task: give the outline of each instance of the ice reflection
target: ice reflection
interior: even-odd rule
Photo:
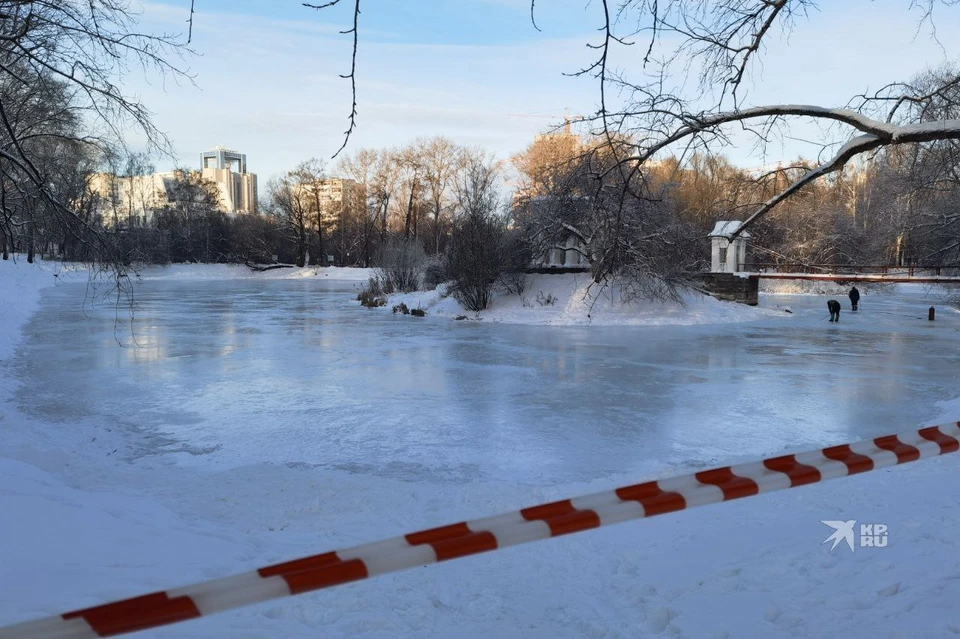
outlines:
[[[136,329],[131,335],[132,341],[123,348],[122,353],[134,364],[144,363],[161,360],[169,356],[167,349],[168,338],[164,327],[155,324],[149,325],[142,325],[135,323]],[[112,350],[110,346],[117,346],[109,343],[103,345],[103,351]]]
[[[357,308],[350,286],[311,281],[146,282],[138,292],[139,311],[133,327],[118,327],[114,312],[80,312],[83,288],[60,287],[45,294],[42,311],[28,326],[28,340],[19,363],[25,383],[19,394],[23,410],[64,421],[95,415],[108,426],[137,427],[210,452],[223,464],[303,462],[407,478],[421,474],[453,481],[480,474],[522,481],[569,481],[625,472],[643,473],[667,463],[699,463],[776,452],[790,446],[835,442],[901,430],[937,416],[934,400],[954,398],[960,361],[958,314],[943,313],[934,326],[912,318],[928,302],[921,298],[866,298],[875,313],[844,314],[838,326],[822,321],[821,299],[808,296],[774,302],[792,306],[794,315],[745,325],[686,327],[535,327],[411,318]],[[177,463],[203,463],[203,456],[176,455]],[[157,453],[146,442],[140,454]]]

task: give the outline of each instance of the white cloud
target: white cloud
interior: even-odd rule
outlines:
[[[182,164],[195,165],[200,151],[221,143],[247,153],[250,169],[269,177],[311,156],[329,157],[340,145],[350,103],[349,82],[336,76],[349,70],[350,41],[329,29],[305,27],[292,21],[198,12],[194,21],[194,44],[202,55],[190,61],[197,87],[134,83],[126,88],[140,94],[156,115],[157,124],[171,135]],[[399,145],[418,136],[445,135],[467,144],[483,144],[503,158],[523,147],[548,121],[507,116],[511,113],[563,113],[566,107],[576,112],[590,112],[595,95],[580,82],[563,78],[561,73],[576,69],[585,60],[581,40],[551,40],[542,38],[523,45],[479,46],[402,44],[375,39],[362,41],[358,59],[358,126],[351,147]],[[185,14],[165,5],[148,5],[145,17],[151,24],[170,25],[182,20]]]
[[[350,103],[349,82],[336,77],[350,68],[350,40],[337,32],[343,25],[330,25],[308,11],[301,20],[200,12],[195,15],[194,46],[203,55],[190,61],[198,86],[165,86],[135,80],[129,85],[157,115],[157,123],[171,135],[183,164],[194,165],[200,151],[220,143],[248,153],[250,168],[267,178],[311,156],[329,157],[340,145]],[[598,98],[595,82],[562,76],[589,63],[593,52],[582,45],[597,38],[585,13],[583,37],[550,38],[532,31],[527,42],[492,46],[404,44],[385,32],[365,32],[358,57],[358,127],[350,147],[397,145],[425,135],[446,135],[465,144],[481,144],[503,158],[519,150],[551,121],[532,118],[515,118],[508,114],[592,113]],[[753,78],[750,102],[813,102],[832,106],[844,102],[855,93],[908,77],[945,57],[943,51],[923,35],[914,41],[910,14],[900,5],[853,0],[830,5],[799,24],[789,40],[771,43]],[[145,6],[145,24],[168,29],[184,28],[185,7],[151,3]],[[944,15],[939,26],[941,42],[960,43],[959,21],[947,22]],[[735,161],[751,166],[770,160],[752,156],[747,146],[730,154]],[[636,51],[625,51],[617,59],[629,69],[637,69]],[[792,143],[782,150],[790,158],[804,148]],[[803,137],[816,136],[817,131],[803,130]],[[481,0],[509,4],[514,0]]]

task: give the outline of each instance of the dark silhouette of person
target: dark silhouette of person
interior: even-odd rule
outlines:
[[[848,295],[851,302],[852,307],[852,311],[857,311],[860,297],[860,294],[857,288],[854,286],[850,291]]]
[[[839,302],[832,299],[827,302],[827,306],[830,313],[830,322],[839,322],[839,317],[841,306]]]

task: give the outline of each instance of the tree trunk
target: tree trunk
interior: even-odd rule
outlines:
[[[411,227],[412,209],[415,187],[415,182],[412,182],[405,218],[404,238],[409,239]]]
[[[364,223],[364,240],[363,259],[365,268],[370,268],[370,259],[369,244],[371,228],[369,217]]]
[[[383,208],[381,222],[380,245],[381,249],[385,245],[387,229],[387,219],[390,196],[388,193],[383,203]]]
[[[2,260],[9,260],[7,235],[2,225],[0,225],[0,243],[2,243]],[[6,218],[7,205],[6,207],[6,189],[4,184],[0,183],[0,206],[3,210]],[[13,234],[11,229],[9,242],[12,246],[13,240]]]
[[[323,224],[321,207],[320,203],[318,186],[314,184],[314,191],[316,211],[317,220],[318,242],[318,247],[320,255],[320,266],[326,266],[326,256],[323,247],[323,239],[322,224]]]
[[[435,203],[435,254],[440,255],[441,227],[440,219],[441,213],[441,207],[438,199]]]
[[[306,254],[306,235],[302,226],[298,231],[297,240],[297,266],[301,268],[305,266]]]
[[[318,248],[320,255],[320,262],[321,266],[326,266],[326,258],[325,253],[323,247],[323,239],[322,226],[318,224]]]
[[[416,238],[418,237],[418,233],[420,213],[421,213],[419,203],[417,203],[415,212],[413,216],[413,237]]]

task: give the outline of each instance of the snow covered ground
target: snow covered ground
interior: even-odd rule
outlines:
[[[356,307],[354,282],[338,278],[191,266],[144,273],[134,325],[117,322],[116,308],[83,304],[83,277],[53,288],[52,268],[0,262],[0,625],[242,571],[286,559],[646,479],[901,430],[960,417],[960,315],[942,310],[933,324],[923,319],[931,298],[919,287],[887,296],[865,295],[859,315],[843,311],[839,325],[827,324],[823,299],[812,296],[762,296],[760,310],[733,307],[740,324],[706,309],[700,326],[678,326],[650,309],[646,326],[533,326],[411,318]],[[960,515],[957,455],[804,488],[722,504],[414,570],[143,633],[142,637],[637,637],[942,637],[960,634],[960,564],[955,537]],[[889,525],[889,547],[828,550],[826,518]]]
[[[692,293],[685,294],[683,304],[651,302],[644,300],[625,302],[620,286],[597,286],[586,273],[561,275],[532,275],[528,277],[526,289],[522,295],[496,292],[489,308],[477,313],[464,310],[454,298],[446,294],[446,287],[440,286],[435,290],[391,295],[385,308],[389,311],[397,304],[404,303],[411,309],[420,308],[431,314],[443,317],[465,317],[490,322],[518,324],[587,325],[609,326],[614,325],[685,325],[737,323],[780,315],[777,311],[721,302],[711,297]]]

